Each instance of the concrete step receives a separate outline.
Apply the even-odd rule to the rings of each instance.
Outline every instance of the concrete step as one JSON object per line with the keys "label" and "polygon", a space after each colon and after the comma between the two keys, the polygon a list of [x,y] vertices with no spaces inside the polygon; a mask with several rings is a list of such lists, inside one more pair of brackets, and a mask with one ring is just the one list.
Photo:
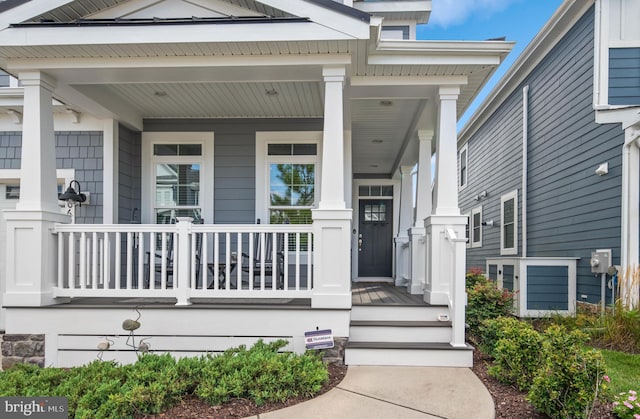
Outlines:
{"label": "concrete step", "polygon": [[356,321],[437,321],[440,316],[449,316],[449,310],[448,306],[384,306],[362,305],[363,306],[353,305],[351,312],[351,320]]}
{"label": "concrete step", "polygon": [[368,321],[356,320],[351,322],[350,327],[349,338],[350,342],[368,342],[372,341],[389,342],[419,342],[423,343],[434,342],[438,342],[445,343],[451,340],[451,321]]}
{"label": "concrete step", "polygon": [[467,345],[463,347],[453,347],[447,343],[396,342],[350,342],[346,345],[345,356],[345,364],[350,365],[382,365],[405,366],[468,367],[473,365],[473,347]]}

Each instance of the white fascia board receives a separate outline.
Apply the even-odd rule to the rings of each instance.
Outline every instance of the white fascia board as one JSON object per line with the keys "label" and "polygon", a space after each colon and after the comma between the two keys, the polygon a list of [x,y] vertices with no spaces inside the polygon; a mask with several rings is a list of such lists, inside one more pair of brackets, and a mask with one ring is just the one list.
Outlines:
{"label": "white fascia board", "polygon": [[419,86],[466,85],[468,82],[468,76],[406,76],[402,77],[386,76],[352,76],[350,85],[353,87],[366,86]]}
{"label": "white fascia board", "polygon": [[312,22],[275,22],[273,23],[227,24],[197,25],[193,24],[179,25],[144,25],[120,26],[22,27],[10,28],[0,32],[0,45],[20,47],[37,46],[87,45],[173,44],[188,43],[258,42],[292,42],[296,41],[347,40],[354,38],[343,33]]}
{"label": "white fascia board", "polygon": [[289,13],[295,16],[308,18],[314,22],[340,32],[352,38],[361,39],[369,39],[369,23],[333,10],[306,1],[296,0],[257,0],[258,2]]}
{"label": "white fascia board", "polygon": [[5,29],[11,24],[23,22],[40,15],[49,11],[73,2],[73,0],[47,0],[45,1],[30,1],[9,10],[1,14],[0,15],[0,28]]}
{"label": "white fascia board", "polygon": [[596,123],[600,124],[615,123],[620,123],[623,125],[623,129],[640,122],[640,106],[635,106],[633,107],[610,108],[606,109],[596,109],[595,115]]}
{"label": "white fascia board", "polygon": [[[351,65],[351,54],[314,54],[308,55],[298,54],[296,55],[262,56],[199,56],[195,57],[175,56],[151,57],[125,57],[117,58],[113,57],[95,58],[53,58],[31,59],[10,59],[5,66],[9,71],[41,70],[96,69],[147,69],[214,68],[245,67],[245,71],[250,71],[249,67],[265,67],[298,66],[311,67],[329,65]],[[301,81],[310,76],[301,74],[295,76],[294,81]],[[74,82],[82,82],[82,78],[74,79]],[[315,74],[312,80],[318,80]],[[232,79],[226,79],[223,81],[232,81]],[[238,78],[237,72],[234,78]],[[184,77],[184,73],[179,76]]]}
{"label": "white fascia board", "polygon": [[402,0],[400,1],[387,1],[365,2],[361,2],[354,4],[354,8],[370,14],[389,13],[402,13],[415,12],[420,14],[430,12],[432,11],[432,0]]}
{"label": "white fascia board", "polygon": [[420,41],[404,40],[402,41],[380,41],[376,50],[371,52],[368,58],[368,64],[375,65],[499,65],[516,43],[511,42],[493,41],[472,41],[468,42],[458,41]]}
{"label": "white fascia board", "polygon": [[486,121],[507,97],[515,91],[529,74],[546,56],[552,49],[590,8],[596,0],[585,0],[581,1],[571,0],[565,0],[550,19],[507,71],[467,122],[458,135],[458,149],[462,146]]}

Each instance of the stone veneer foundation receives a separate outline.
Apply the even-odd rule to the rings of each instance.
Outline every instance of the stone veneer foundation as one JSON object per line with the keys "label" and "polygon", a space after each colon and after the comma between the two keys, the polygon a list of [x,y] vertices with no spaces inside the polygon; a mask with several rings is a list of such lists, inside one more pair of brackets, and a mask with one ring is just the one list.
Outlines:
{"label": "stone veneer foundation", "polygon": [[37,335],[7,334],[0,335],[1,347],[1,366],[3,370],[7,369],[17,363],[29,363],[44,367],[45,358],[44,354],[45,336],[41,334]]}

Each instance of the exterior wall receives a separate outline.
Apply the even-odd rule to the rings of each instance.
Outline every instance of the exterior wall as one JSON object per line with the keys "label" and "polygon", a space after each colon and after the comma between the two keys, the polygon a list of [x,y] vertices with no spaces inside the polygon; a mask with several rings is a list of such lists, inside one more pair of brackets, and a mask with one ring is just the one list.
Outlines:
{"label": "exterior wall", "polygon": [[321,131],[323,127],[322,120],[316,119],[296,119],[292,120],[282,119],[273,120],[267,119],[249,119],[245,120],[145,120],[144,131],[174,131],[178,132],[197,131],[214,131],[214,144],[214,222],[218,224],[223,223],[256,223],[255,210],[255,134],[259,131]]}
{"label": "exterior wall", "polygon": [[[101,223],[103,212],[103,133],[96,131],[57,131],[55,135],[56,141],[56,169],[75,169],[75,179],[80,182],[83,192],[90,192],[90,205],[84,205],[76,209],[76,223]],[[19,130],[14,132],[0,132],[0,169],[19,169],[21,162],[21,144],[22,134]]]}
{"label": "exterior wall", "polygon": [[640,48],[609,48],[609,103],[612,105],[640,105]]}
{"label": "exterior wall", "polygon": [[[522,151],[522,88],[529,85],[527,251],[527,257],[578,257],[577,295],[579,300],[593,302],[600,301],[600,278],[591,274],[589,262],[591,252],[597,249],[613,249],[613,264],[620,264],[621,182],[621,154],[624,135],[619,125],[597,125],[592,107],[594,34],[593,29],[594,11],[592,7],[552,50],[479,131],[469,141],[469,184],[461,194],[461,207],[465,213],[482,203],[484,220],[500,221],[500,196],[518,188],[518,255],[521,255],[522,220],[521,215],[522,191],[521,177]],[[500,257],[499,225],[493,227],[483,226],[482,248],[468,248],[468,267],[483,266],[487,256]],[[609,165],[609,174],[602,177],[595,175],[595,169],[606,161]],[[487,198],[476,201],[472,199],[482,190],[488,190]]]}
{"label": "exterior wall", "polygon": [[119,194],[118,207],[118,222],[123,224],[140,221],[141,195],[141,144],[140,133],[132,131],[120,125],[119,132],[119,171],[118,188]]}

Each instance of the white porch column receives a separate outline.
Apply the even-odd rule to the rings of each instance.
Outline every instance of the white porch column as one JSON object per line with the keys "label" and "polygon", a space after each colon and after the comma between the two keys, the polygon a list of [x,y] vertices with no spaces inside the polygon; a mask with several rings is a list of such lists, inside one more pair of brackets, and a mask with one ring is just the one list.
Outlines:
{"label": "white porch column", "polygon": [[449,295],[455,284],[458,289],[464,286],[464,277],[465,255],[458,255],[455,247],[446,237],[447,229],[459,238],[465,236],[466,217],[460,215],[458,204],[457,179],[456,120],[457,122],[456,104],[459,91],[459,87],[441,87],[439,91],[440,97],[440,102],[438,126],[438,135],[436,148],[437,156],[436,196],[433,213],[424,220],[426,240],[425,258],[427,263],[425,292],[424,297],[425,301],[434,305],[455,305],[457,309],[464,306],[465,301],[453,301],[454,296]]}
{"label": "white porch column", "polygon": [[457,119],[457,100],[460,90],[456,85],[451,87],[443,87],[439,88],[440,103],[438,115],[438,137],[436,149],[436,158],[437,182],[435,186],[435,215],[460,215],[458,204],[457,173],[457,131],[456,127]]}
{"label": "white porch column", "polygon": [[324,122],[321,183],[320,188],[320,198],[318,209],[312,210],[314,230],[314,287],[312,301],[312,308],[351,308],[350,253],[350,234],[352,210],[345,207],[345,155],[343,111],[343,86],[346,72],[344,67],[324,67],[323,72],[325,87]]}
{"label": "white porch column", "polygon": [[104,140],[103,147],[103,158],[104,162],[103,167],[103,222],[106,224],[113,224],[118,223],[118,188],[119,166],[119,124],[117,120],[112,119],[104,120],[103,138]]}
{"label": "white porch column", "polygon": [[413,185],[411,173],[413,166],[400,166],[401,185],[399,223],[398,233],[395,239],[396,265],[395,286],[407,286],[411,277],[409,239],[409,230],[413,223]]}
{"label": "white porch column", "polygon": [[432,207],[431,180],[431,142],[434,135],[433,131],[429,130],[418,130],[419,144],[419,158],[417,179],[416,214],[414,223],[410,230],[411,244],[411,280],[408,286],[408,292],[412,294],[423,294],[426,282],[425,233],[424,220],[430,215]]}
{"label": "white porch column", "polygon": [[57,238],[51,233],[55,223],[69,222],[69,217],[62,214],[57,202],[55,143],[53,124],[52,91],[55,85],[54,80],[39,72],[20,73],[20,79],[24,88],[23,132],[22,139],[20,199],[14,211],[5,211],[7,233],[6,242],[6,290],[4,305],[41,306],[55,303],[53,286],[56,282]]}

